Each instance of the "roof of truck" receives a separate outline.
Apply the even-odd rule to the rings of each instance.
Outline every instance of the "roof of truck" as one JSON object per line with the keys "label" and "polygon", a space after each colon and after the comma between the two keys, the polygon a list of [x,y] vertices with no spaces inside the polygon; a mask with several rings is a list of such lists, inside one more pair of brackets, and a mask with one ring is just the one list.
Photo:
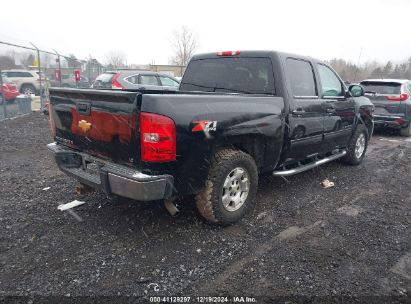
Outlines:
{"label": "roof of truck", "polygon": [[[294,57],[304,59],[321,62],[321,60],[318,60],[314,58],[307,56],[278,51],[272,50],[240,50],[238,51],[232,51],[234,55],[226,57],[249,57],[253,56],[258,57],[265,56],[263,57],[268,57],[275,54],[284,57]],[[192,57],[193,60],[222,57],[224,56],[219,55],[217,54],[221,53],[221,51],[215,51],[217,52],[198,54]]]}

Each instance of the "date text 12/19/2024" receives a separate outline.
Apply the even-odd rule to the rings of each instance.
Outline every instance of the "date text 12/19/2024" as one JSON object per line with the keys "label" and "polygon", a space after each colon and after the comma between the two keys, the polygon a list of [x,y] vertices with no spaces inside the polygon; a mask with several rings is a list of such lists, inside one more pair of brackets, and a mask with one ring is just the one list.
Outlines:
{"label": "date text 12/19/2024", "polygon": [[162,297],[159,296],[155,297],[150,297],[150,303],[189,303],[195,302],[200,303],[257,303],[256,299],[253,297],[245,297],[241,296],[237,297],[223,297],[225,296],[213,297],[202,296],[196,297]]}

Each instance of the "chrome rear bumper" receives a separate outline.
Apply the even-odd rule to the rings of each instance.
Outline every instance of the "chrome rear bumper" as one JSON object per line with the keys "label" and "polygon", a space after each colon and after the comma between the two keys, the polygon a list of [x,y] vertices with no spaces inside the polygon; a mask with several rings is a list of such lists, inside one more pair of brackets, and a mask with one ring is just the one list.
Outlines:
{"label": "chrome rear bumper", "polygon": [[54,142],[47,145],[47,148],[54,153],[56,162],[59,168],[68,175],[74,177],[82,183],[86,184],[96,189],[99,189],[110,195],[113,194],[141,201],[150,201],[170,198],[173,193],[173,184],[174,180],[171,175],[147,175],[133,168],[118,164],[89,155],[58,144]]}

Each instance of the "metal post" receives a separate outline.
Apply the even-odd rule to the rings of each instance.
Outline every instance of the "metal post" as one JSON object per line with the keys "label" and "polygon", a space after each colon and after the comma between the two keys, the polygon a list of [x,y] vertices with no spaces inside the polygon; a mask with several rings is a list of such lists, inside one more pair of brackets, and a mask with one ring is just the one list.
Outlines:
{"label": "metal post", "polygon": [[58,52],[54,49],[53,50],[56,54],[58,57],[58,64],[60,76],[59,80],[60,86],[61,88],[62,84],[62,79],[61,75],[62,75],[61,71],[61,67],[60,56]]}
{"label": "metal post", "polygon": [[2,93],[1,92],[2,100],[2,105],[4,113],[4,118],[7,118],[6,102],[3,92],[3,83],[1,67],[0,68],[0,86]]}
{"label": "metal post", "polygon": [[31,45],[37,50],[38,62],[39,80],[40,99],[40,110],[44,109],[43,108],[43,102],[42,85],[42,81],[41,66],[40,55],[40,51],[34,44],[30,42]]}

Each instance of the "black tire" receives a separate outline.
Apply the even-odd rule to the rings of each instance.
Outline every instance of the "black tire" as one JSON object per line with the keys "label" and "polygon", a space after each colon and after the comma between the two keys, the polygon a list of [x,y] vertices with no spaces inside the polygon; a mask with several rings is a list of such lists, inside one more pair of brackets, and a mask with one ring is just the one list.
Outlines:
{"label": "black tire", "polygon": [[401,128],[400,131],[400,135],[403,137],[407,137],[411,136],[411,124],[410,122],[406,128]]}
{"label": "black tire", "polygon": [[[224,226],[232,224],[240,220],[247,212],[253,206],[258,184],[258,173],[256,165],[253,158],[249,155],[241,151],[227,148],[216,152],[212,160],[208,177],[202,190],[196,197],[196,204],[199,212],[208,222]],[[246,172],[249,181],[248,194],[244,202],[238,210],[230,211],[225,207],[222,201],[222,197],[224,189],[223,186],[230,173],[240,168]],[[241,178],[243,180],[244,174]],[[236,191],[241,191],[241,189]]]}
{"label": "black tire", "polygon": [[[342,159],[343,162],[350,165],[359,165],[362,161],[365,155],[368,145],[368,132],[366,127],[362,124],[358,124],[353,136],[352,137],[349,144],[346,149],[347,153]],[[364,144],[364,148],[362,153],[359,157],[356,153],[356,146],[357,142],[361,136],[364,136],[365,141]]]}
{"label": "black tire", "polygon": [[37,90],[36,89],[33,85],[29,84],[26,84],[22,85],[20,92],[23,94],[27,94],[25,95],[32,94],[36,94]]}

